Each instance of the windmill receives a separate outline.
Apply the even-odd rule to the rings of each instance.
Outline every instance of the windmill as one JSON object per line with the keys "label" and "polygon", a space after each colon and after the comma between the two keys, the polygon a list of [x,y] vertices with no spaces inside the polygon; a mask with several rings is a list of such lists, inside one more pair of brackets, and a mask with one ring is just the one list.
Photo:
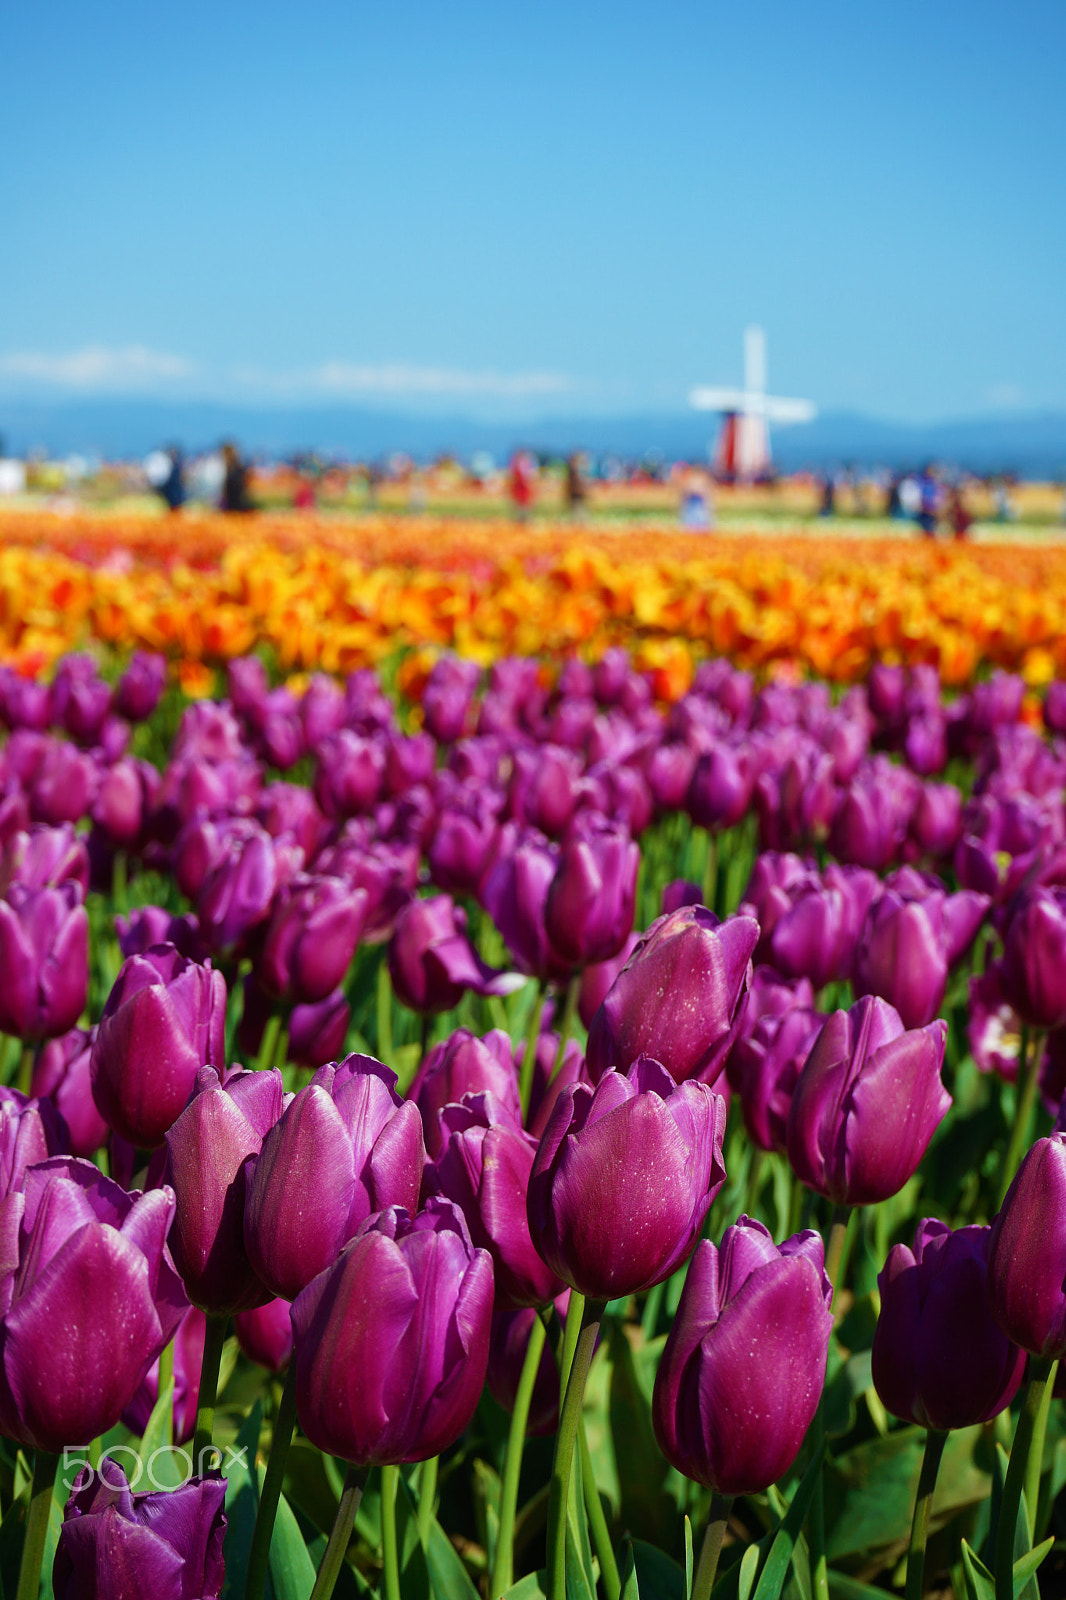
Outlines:
{"label": "windmill", "polygon": [[764,329],[753,324],[744,331],[744,386],[743,390],[701,386],[690,391],[689,400],[694,409],[719,411],[722,416],[722,425],[714,455],[714,472],[718,478],[728,481],[754,481],[769,475],[771,460],[768,425],[771,421],[784,424],[812,421],[817,413],[813,402],[769,396],[766,392],[766,343]]}

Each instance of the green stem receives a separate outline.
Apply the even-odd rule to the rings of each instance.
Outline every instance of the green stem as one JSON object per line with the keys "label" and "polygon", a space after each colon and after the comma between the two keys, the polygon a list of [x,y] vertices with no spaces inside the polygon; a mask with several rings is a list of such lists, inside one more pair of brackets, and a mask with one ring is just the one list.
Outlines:
{"label": "green stem", "polygon": [[276,1064],[277,1045],[281,1027],[281,1018],[280,1013],[274,1012],[269,1017],[264,1028],[259,1052],[256,1064],[256,1070],[261,1071],[268,1069]]}
{"label": "green stem", "polygon": [[309,1600],[330,1600],[346,1553],[352,1529],[367,1477],[367,1469],[350,1465],[325,1553]]}
{"label": "green stem", "polygon": [[718,872],[718,838],[713,832],[707,829],[707,852],[702,886],[703,904],[713,911],[715,906]]}
{"label": "green stem", "polygon": [[[157,1395],[162,1396],[167,1387],[173,1383],[174,1371],[174,1343],[173,1338],[164,1348],[159,1359]],[[173,1444],[174,1410],[173,1399],[168,1411],[165,1424],[165,1443]]]}
{"label": "green stem", "polygon": [[926,1542],[934,1491],[943,1451],[948,1437],[948,1432],[929,1429],[927,1434],[914,1507],[907,1565],[905,1600],[922,1600]]}
{"label": "green stem", "polygon": [[1024,1488],[1034,1546],[1038,1541],[1038,1520],[1040,1484],[1042,1473],[1044,1445],[1058,1362],[1053,1367],[1051,1376],[1044,1389],[1039,1410],[1036,1417],[1024,1484]]}
{"label": "green stem", "polygon": [[286,1375],[280,1403],[274,1424],[271,1447],[265,1478],[261,1489],[246,1577],[245,1600],[262,1600],[265,1590],[272,1536],[283,1484],[288,1453],[296,1421],[295,1373],[297,1363],[291,1359]]}
{"label": "green stem", "polygon": [[499,1504],[499,1526],[489,1592],[489,1600],[498,1600],[513,1583],[513,1546],[519,1484],[529,1410],[546,1338],[544,1322],[538,1314],[533,1322],[513,1407],[506,1448]]}
{"label": "green stem", "polygon": [[419,1477],[419,1492],[417,1514],[417,1525],[420,1541],[425,1546],[428,1540],[434,1515],[439,1466],[439,1456],[434,1456],[422,1462]]}
{"label": "green stem", "polygon": [[1039,1065],[1043,1044],[1043,1033],[1023,1026],[1020,1047],[1016,1110],[1000,1184],[999,1205],[1002,1206],[1007,1192],[1030,1142],[1029,1137],[1039,1084]]}
{"label": "green stem", "polygon": [[753,1216],[765,1167],[766,1152],[758,1147],[753,1147],[745,1188],[745,1198],[741,1213],[749,1216]]}
{"label": "green stem", "polygon": [[560,1395],[564,1395],[572,1366],[584,1314],[585,1305],[584,1298],[575,1291],[571,1291],[564,1327],[563,1338],[559,1362],[560,1386]]}
{"label": "green stem", "polygon": [[574,1022],[580,990],[581,973],[573,973],[569,979],[566,990],[563,1009],[558,1029],[558,1044],[550,1082],[556,1078],[562,1066],[567,1045],[573,1034]]}
{"label": "green stem", "polygon": [[1029,1377],[1012,1447],[1002,1495],[995,1547],[995,1568],[996,1600],[1014,1600],[1013,1569],[1018,1512],[1027,1465],[1045,1389],[1053,1382],[1054,1362],[1046,1358],[1031,1356],[1029,1362]]}
{"label": "green stem", "polygon": [[[857,1225],[858,1207],[845,1213],[845,1208],[837,1206],[834,1210],[826,1253],[826,1272],[833,1290],[833,1317],[838,1315],[837,1288],[843,1281],[852,1239]],[[824,1510],[824,1472],[819,1471],[809,1515],[809,1541],[811,1558],[812,1591],[814,1600],[829,1600],[827,1557],[825,1543]],[[812,1443],[816,1450],[824,1443],[824,1393],[819,1402],[813,1426]]]}
{"label": "green stem", "polygon": [[591,1304],[585,1309],[583,1297],[572,1291],[570,1312],[567,1319],[567,1334],[570,1329],[575,1300],[579,1302],[584,1312],[566,1387],[556,1441],[549,1495],[547,1541],[547,1574],[548,1600],[566,1600],[565,1566],[567,1503],[575,1443],[581,1416],[585,1384],[596,1345],[601,1309],[599,1304]]}
{"label": "green stem", "polygon": [[539,980],[527,1023],[519,1080],[519,1089],[523,1123],[527,1120],[533,1085],[536,1060],[536,1045],[540,1029],[540,1023],[548,980]]}
{"label": "green stem", "polygon": [[595,1480],[583,1417],[579,1421],[578,1436],[585,1507],[593,1543],[599,1560],[601,1577],[606,1600],[620,1600],[621,1582],[603,1506]]}
{"label": "green stem", "polygon": [[381,1469],[381,1512],[384,1592],[385,1600],[401,1600],[399,1564],[395,1510],[399,1479],[399,1468],[394,1465],[383,1465]]}
{"label": "green stem", "polygon": [[377,976],[376,995],[377,1049],[379,1058],[387,1063],[393,1056],[392,1013],[392,989],[387,960],[383,958],[379,964]]}
{"label": "green stem", "polygon": [[32,1043],[24,1043],[21,1048],[16,1086],[20,1093],[28,1097],[32,1096],[32,1078],[36,1052],[35,1047]]}
{"label": "green stem", "polygon": [[708,1600],[712,1592],[720,1554],[734,1497],[714,1493],[711,1503],[698,1566],[693,1581],[691,1600]]}
{"label": "green stem", "polygon": [[202,1362],[193,1452],[196,1473],[202,1472],[206,1465],[201,1454],[211,1447],[220,1363],[228,1318],[210,1313],[207,1317],[204,1351]]}
{"label": "green stem", "polygon": [[57,1456],[38,1451],[35,1459],[30,1501],[15,1600],[37,1600],[40,1588],[42,1564],[47,1535],[58,1460]]}
{"label": "green stem", "polygon": [[[829,1600],[827,1557],[825,1543],[824,1508],[824,1487],[823,1470],[820,1468],[811,1502],[808,1523],[808,1538],[810,1553],[812,1600]],[[822,1448],[825,1439],[824,1394],[819,1400],[812,1429],[812,1447],[815,1452]]]}

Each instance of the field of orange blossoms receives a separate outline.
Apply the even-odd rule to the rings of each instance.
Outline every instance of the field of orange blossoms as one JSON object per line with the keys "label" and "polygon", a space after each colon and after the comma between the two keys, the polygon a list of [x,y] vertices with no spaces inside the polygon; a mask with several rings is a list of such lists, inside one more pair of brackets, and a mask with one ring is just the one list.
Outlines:
{"label": "field of orange blossoms", "polygon": [[66,651],[93,642],[123,650],[139,647],[168,653],[189,692],[211,687],[212,667],[259,646],[272,649],[284,673],[347,672],[407,649],[411,685],[444,647],[483,662],[511,654],[599,656],[611,644],[625,643],[668,701],[688,690],[695,660],[716,653],[759,672],[807,673],[844,683],[864,677],[873,659],[931,662],[945,684],[964,685],[981,666],[1019,670],[1034,688],[1066,673],[1066,547],[985,544],[960,548],[908,538],[856,540],[809,534],[691,535],[668,529],[627,531],[386,515],[344,521],[303,515],[180,518],[13,510],[0,514],[0,658],[34,674]]}

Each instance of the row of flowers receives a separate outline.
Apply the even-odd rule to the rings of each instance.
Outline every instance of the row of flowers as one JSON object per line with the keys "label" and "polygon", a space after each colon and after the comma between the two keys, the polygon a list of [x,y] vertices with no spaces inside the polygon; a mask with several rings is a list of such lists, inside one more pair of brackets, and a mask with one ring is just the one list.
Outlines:
{"label": "row of flowers", "polygon": [[[135,655],[114,683],[85,655],[65,658],[48,681],[0,673],[0,943],[7,1088],[0,1090],[0,1436],[36,1454],[35,1470],[0,1449],[12,1543],[25,1519],[19,1596],[37,1593],[58,1453],[83,1456],[51,1568],[55,1595],[232,1594],[355,1592],[380,1570],[384,1594],[518,1595],[711,1593],[720,1557],[760,1600],[775,1600],[787,1580],[825,1600],[830,1556],[851,1577],[890,1571],[908,1533],[892,1496],[856,1551],[820,1486],[890,1481],[894,1456],[915,1442],[889,1427],[886,1411],[929,1435],[914,1516],[908,1587],[917,1597],[939,1463],[970,1600],[1011,1600],[1036,1569],[1056,1526],[1054,1364],[1066,1348],[1066,1134],[1053,1130],[1066,1059],[1066,688],[1053,682],[1033,718],[1025,680],[1000,673],[955,696],[928,667],[881,666],[836,702],[823,684],[758,684],[735,665],[708,661],[674,704],[656,702],[654,677],[615,650],[546,682],[535,659],[498,660],[490,672],[444,655],[419,684],[418,731],[408,732],[373,672],[277,688],[254,656],[229,663],[226,701],[180,704],[161,658]],[[139,1463],[190,1437],[194,1481],[173,1493],[134,1494],[108,1450],[136,1438]],[[994,1428],[1029,1375],[1005,1483],[980,1522],[991,1481],[972,1430]],[[251,1451],[226,1488],[203,1466],[212,1442]],[[701,1553],[688,1574],[646,1540],[684,1560],[683,1512],[707,1522]],[[696,1486],[663,1519],[666,1462]],[[231,1320],[245,1357],[226,1387],[223,1356]]]}
{"label": "row of flowers", "polygon": [[848,541],[823,537],[697,537],[671,531],[525,530],[508,524],[373,517],[351,522],[280,517],[172,519],[5,512],[0,521],[0,654],[32,671],[94,638],[114,647],[162,650],[184,665],[188,687],[197,682],[196,668],[267,645],[287,671],[345,671],[382,662],[401,646],[448,648],[485,663],[508,653],[597,656],[613,643],[626,642],[655,674],[657,693],[674,700],[690,686],[694,659],[718,652],[751,669],[787,668],[842,682],[860,680],[876,658],[930,662],[947,684],[966,684],[983,664],[1021,670],[1031,684],[1042,684],[1066,668],[1065,553],[1056,547],[941,548],[904,540]]}

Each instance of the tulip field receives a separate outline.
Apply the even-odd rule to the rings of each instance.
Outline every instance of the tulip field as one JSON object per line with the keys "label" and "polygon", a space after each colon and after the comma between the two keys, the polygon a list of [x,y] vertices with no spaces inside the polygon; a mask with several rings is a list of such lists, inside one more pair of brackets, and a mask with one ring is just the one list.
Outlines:
{"label": "tulip field", "polygon": [[0,533],[0,1600],[327,1600],[877,1600],[1040,1600],[1066,1589],[1066,836],[1066,550],[761,535],[748,539],[403,519],[125,517],[5,512]]}

